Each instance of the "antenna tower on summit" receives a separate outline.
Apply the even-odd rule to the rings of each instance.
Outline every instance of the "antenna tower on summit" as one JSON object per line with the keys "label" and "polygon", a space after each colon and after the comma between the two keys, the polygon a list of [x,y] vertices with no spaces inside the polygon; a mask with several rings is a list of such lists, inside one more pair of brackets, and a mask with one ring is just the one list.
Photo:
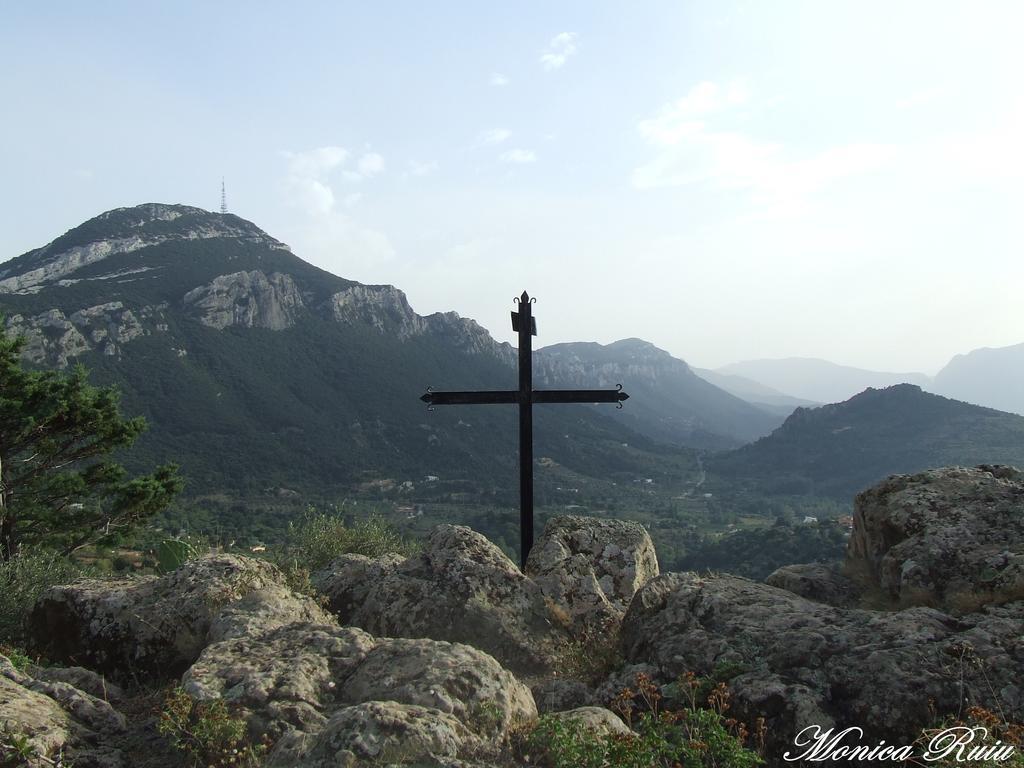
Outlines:
{"label": "antenna tower on summit", "polygon": [[226,200],[226,194],[224,180],[222,176],[222,184],[221,199],[220,214],[227,214],[228,210]]}

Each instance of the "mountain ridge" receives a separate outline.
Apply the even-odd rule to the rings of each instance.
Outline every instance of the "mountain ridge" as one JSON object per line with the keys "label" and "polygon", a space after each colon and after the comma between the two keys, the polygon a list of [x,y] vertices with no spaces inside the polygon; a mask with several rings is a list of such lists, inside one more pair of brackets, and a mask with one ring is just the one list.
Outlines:
{"label": "mountain ridge", "polygon": [[774,433],[733,451],[710,458],[705,465],[725,482],[745,482],[767,494],[816,494],[846,501],[860,490],[892,474],[911,473],[938,466],[997,464],[1024,466],[1024,417],[935,395],[911,384],[901,384],[881,389],[869,388],[846,401],[813,408],[797,408]]}

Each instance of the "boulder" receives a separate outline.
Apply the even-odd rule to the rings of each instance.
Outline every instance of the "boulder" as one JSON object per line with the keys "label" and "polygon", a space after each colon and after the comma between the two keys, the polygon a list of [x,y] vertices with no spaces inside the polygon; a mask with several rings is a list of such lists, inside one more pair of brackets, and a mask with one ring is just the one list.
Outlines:
{"label": "boulder", "polygon": [[340,687],[339,698],[344,704],[380,700],[429,707],[454,716],[480,737],[499,742],[504,741],[512,730],[537,718],[537,710],[530,690],[487,654],[467,645],[420,639],[381,639]]}
{"label": "boulder", "polygon": [[253,741],[268,736],[277,742],[271,765],[361,765],[360,759],[392,760],[404,747],[415,760],[498,751],[513,731],[538,717],[530,691],[487,654],[468,646],[425,639],[376,639],[358,628],[297,623],[272,629],[261,635],[241,635],[210,644],[183,678],[184,689],[198,700],[222,698],[238,716],[245,718]]}
{"label": "boulder", "polygon": [[455,717],[431,708],[393,702],[374,701],[343,708],[334,713],[321,730],[314,734],[291,732],[276,744],[267,761],[267,768],[356,768],[369,765],[382,766],[413,764],[425,768],[449,768],[460,752],[475,748],[477,740]]}
{"label": "boulder", "polygon": [[637,522],[566,515],[549,519],[542,535],[531,550],[526,566],[526,572],[540,587],[544,595],[567,614],[570,626],[578,634],[590,631],[603,631],[617,626],[636,591],[660,572],[653,543],[645,528]]}
{"label": "boulder", "polygon": [[848,564],[865,572],[873,587],[898,605],[929,605],[957,613],[969,613],[986,604],[1024,599],[1024,473],[1011,467],[985,465],[974,468],[951,467],[914,474],[894,476],[855,497],[854,528],[848,547]]}
{"label": "boulder", "polygon": [[108,680],[103,676],[82,667],[46,667],[35,665],[31,665],[26,672],[37,680],[54,683],[66,683],[96,698],[109,702],[115,706],[119,706],[125,699],[125,693],[119,686]]}
{"label": "boulder", "polygon": [[704,677],[731,668],[734,712],[750,722],[757,716],[767,717],[768,733],[785,745],[805,725],[860,726],[870,744],[883,737],[890,743],[909,743],[938,717],[959,712],[970,703],[985,706],[1016,723],[1024,717],[1020,682],[1024,677],[1024,659],[1020,643],[1024,604],[1019,602],[956,618],[931,608],[918,607],[896,612],[881,612],[825,606],[777,588],[728,575],[702,577],[691,572],[659,576],[638,592],[623,622],[622,635],[627,660],[654,664],[661,682],[671,682],[687,671]]}
{"label": "boulder", "polygon": [[811,563],[782,566],[765,578],[765,584],[783,589],[813,601],[839,607],[851,607],[856,605],[862,592],[860,585],[843,574],[841,565],[832,563]]}
{"label": "boulder", "polygon": [[[126,677],[135,672],[166,679],[179,675],[198,658],[201,651],[214,637],[243,631],[245,622],[258,623],[263,627],[299,616],[326,617],[311,598],[296,595],[283,588],[285,578],[275,566],[264,561],[224,554],[214,554],[193,560],[161,577],[128,578],[116,580],[87,579],[48,589],[36,603],[28,620],[34,646],[51,660],[86,665],[102,672]],[[272,588],[273,600],[255,598],[243,613],[232,613],[232,604],[257,591]]]}
{"label": "boulder", "polygon": [[80,768],[122,768],[125,764],[121,752],[110,744],[127,729],[125,717],[108,703],[65,682],[40,680],[16,669],[5,656],[0,656],[0,722],[10,734],[25,738],[36,754],[51,761],[35,758],[27,763],[34,767],[52,764],[53,758],[62,757]]}
{"label": "boulder", "polygon": [[263,634],[234,636],[210,644],[182,678],[182,685],[193,698],[200,700],[222,698],[241,716],[246,718],[251,736],[256,740],[267,734],[274,740],[291,729],[315,733],[324,725],[339,696],[340,688],[378,641],[365,632],[355,628],[341,628],[335,625],[296,623],[270,629]]}
{"label": "boulder", "polygon": [[587,685],[580,681],[557,677],[547,677],[532,683],[531,692],[540,714],[564,711],[592,705],[596,703],[594,691]]}
{"label": "boulder", "polygon": [[573,721],[579,724],[599,737],[610,735],[628,736],[632,733],[631,729],[625,724],[619,716],[607,709],[594,706],[585,706],[570,710],[556,713],[552,717],[565,721]]}
{"label": "boulder", "polygon": [[562,644],[568,639],[564,628],[553,619],[540,588],[524,576],[501,550],[481,535],[464,526],[442,525],[432,530],[421,553],[405,559],[392,554],[375,560],[347,554],[313,576],[314,585],[328,598],[330,610],[337,615],[342,624],[356,626],[378,636],[424,638],[469,644],[490,654],[511,671],[524,674],[545,673],[555,668]]}

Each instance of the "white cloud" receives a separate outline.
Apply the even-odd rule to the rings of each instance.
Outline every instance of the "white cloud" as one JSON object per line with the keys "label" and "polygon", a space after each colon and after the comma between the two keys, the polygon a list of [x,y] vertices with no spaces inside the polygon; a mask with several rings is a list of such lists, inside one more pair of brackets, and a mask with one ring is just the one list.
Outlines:
{"label": "white cloud", "polygon": [[502,87],[508,85],[510,81],[508,77],[500,73],[492,72],[489,79],[489,84],[494,87]]}
{"label": "white cloud", "polygon": [[288,161],[285,185],[289,204],[313,214],[327,214],[333,210],[336,200],[333,190],[327,180],[328,176],[345,162],[351,154],[343,148],[336,146],[325,146],[297,153],[287,152],[283,154]]}
{"label": "white cloud", "polygon": [[562,32],[551,39],[545,51],[540,55],[539,62],[545,70],[550,71],[561,68],[571,56],[578,52],[577,33],[567,32]]}
{"label": "white cloud", "polygon": [[338,197],[330,181],[337,176],[356,181],[379,174],[384,170],[384,160],[378,153],[366,152],[353,163],[352,153],[342,147],[327,146],[301,152],[283,152],[287,162],[284,189],[287,204],[305,215],[293,221],[288,239],[303,256],[338,274],[373,282],[380,264],[394,258],[394,248],[385,234],[361,227],[346,210],[355,208],[364,197],[361,192],[352,192]]}
{"label": "white cloud", "polygon": [[[288,161],[285,185],[289,205],[303,209],[314,215],[330,215],[338,202],[330,180],[332,176],[339,173],[345,180],[358,181],[380,174],[384,168],[384,159],[377,153],[367,152],[360,157],[354,168],[347,167],[352,154],[342,146],[325,146],[301,152],[285,152],[284,156]],[[349,197],[344,204],[349,205]]]}
{"label": "white cloud", "polygon": [[358,171],[364,177],[368,177],[376,175],[382,172],[384,168],[384,160],[382,156],[376,153],[366,153],[360,159],[358,165]]}
{"label": "white cloud", "polygon": [[531,150],[517,148],[508,151],[500,155],[499,160],[504,163],[521,164],[527,164],[536,162],[536,154]]}
{"label": "white cloud", "polygon": [[482,132],[477,139],[479,145],[494,145],[502,143],[511,137],[512,133],[509,129],[497,128]]}
{"label": "white cloud", "polygon": [[438,169],[438,163],[433,161],[429,162],[419,162],[415,160],[409,160],[409,173],[414,176],[425,176],[430,174]]}
{"label": "white cloud", "polygon": [[693,88],[686,96],[661,108],[654,116],[638,123],[638,133],[657,151],[653,159],[633,171],[632,184],[641,189],[708,183],[720,188],[749,191],[764,216],[800,215],[809,211],[811,195],[835,180],[875,170],[885,165],[896,154],[893,146],[868,143],[854,143],[825,150],[801,159],[789,159],[782,146],[716,125],[731,111],[749,102],[749,93],[741,83],[724,86],[704,81]]}

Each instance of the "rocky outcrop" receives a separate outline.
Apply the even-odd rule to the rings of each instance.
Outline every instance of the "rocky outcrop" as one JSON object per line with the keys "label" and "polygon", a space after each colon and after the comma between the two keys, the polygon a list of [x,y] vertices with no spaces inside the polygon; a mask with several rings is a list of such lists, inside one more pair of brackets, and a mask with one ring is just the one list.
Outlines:
{"label": "rocky outcrop", "polygon": [[622,624],[624,651],[629,662],[654,664],[661,681],[668,682],[689,671],[703,676],[729,669],[735,714],[751,721],[758,716],[767,717],[769,732],[786,745],[803,726],[864,727],[869,744],[882,737],[893,743],[908,744],[938,716],[960,712],[965,705],[982,703],[1014,722],[1024,718],[1024,661],[1020,640],[1024,603],[1014,603],[957,619],[931,608],[920,607],[889,613],[826,606],[773,587],[730,576],[702,576],[688,573],[661,575],[638,591]]}
{"label": "rocky outcrop", "polygon": [[[120,751],[111,745],[127,728],[126,718],[107,701],[60,680],[38,678],[16,669],[7,657],[0,655],[0,722],[4,727],[0,734],[0,742],[15,737],[24,738],[36,755],[51,760],[61,757],[80,768],[120,768],[126,764]],[[29,758],[28,766],[48,765],[44,759]],[[7,751],[0,748],[0,757]]]}
{"label": "rocky outcrop", "polygon": [[[42,248],[31,251],[7,263],[0,273],[0,293],[35,293],[51,284],[70,284],[78,281],[77,277],[69,277],[83,268],[111,257],[178,240],[225,238],[287,250],[285,246],[250,223],[232,216],[219,216],[197,208],[177,205],[145,204],[140,206],[110,210],[74,229]],[[91,270],[87,280],[102,280],[116,277],[116,273],[98,274]]]}
{"label": "rocky outcrop", "polygon": [[[6,328],[9,333],[26,337],[22,357],[32,363],[61,368],[67,367],[71,359],[94,349],[111,356],[120,354],[123,345],[147,333],[138,315],[118,301],[85,308],[66,316],[60,309],[52,309],[31,317],[15,314],[6,319]],[[156,313],[156,308],[147,308],[146,314]]]}
{"label": "rocky outcrop", "polygon": [[[294,625],[271,633],[275,637],[285,632],[345,638],[341,645],[351,651],[332,676],[323,674],[331,665],[308,664],[314,656],[297,648],[298,662],[286,670],[271,658],[280,647],[250,648],[250,659],[266,661],[285,677],[273,673],[268,682],[254,665],[240,680],[233,666],[222,667],[233,687],[224,695],[251,707],[280,711],[279,703],[295,690],[318,691],[319,701],[310,705],[305,720],[284,731],[269,759],[269,766],[290,767],[352,765],[416,762],[425,765],[439,765],[438,760],[498,755],[507,745],[511,732],[534,721],[538,715],[530,691],[488,655],[468,646],[428,640],[375,639],[357,630]],[[210,665],[225,657],[218,646],[212,646],[187,677],[193,688],[198,678],[211,676]],[[270,692],[269,701],[250,696],[253,686]],[[257,722],[275,727],[274,721],[256,712]],[[319,679],[311,685],[310,670],[317,670]]]}
{"label": "rocky outcrop", "polygon": [[842,565],[834,563],[812,563],[782,566],[765,578],[765,583],[771,586],[786,590],[810,600],[838,607],[853,607],[858,603],[863,591],[862,585],[844,574]]}
{"label": "rocky outcrop", "polygon": [[183,301],[187,314],[205,325],[221,330],[228,327],[265,328],[272,330],[282,330],[294,325],[297,315],[304,305],[303,297],[291,276],[276,272],[267,275],[257,269],[218,276],[211,283],[194,289],[185,294]]}
{"label": "rocky outcrop", "polygon": [[422,334],[426,328],[425,319],[413,312],[404,292],[390,285],[367,285],[355,284],[332,295],[327,304],[328,311],[336,322],[350,324],[368,325],[379,332],[391,334],[403,339]]}
{"label": "rocky outcrop", "polygon": [[325,306],[326,313],[337,322],[353,325],[365,325],[403,340],[426,334],[432,334],[443,338],[450,345],[466,353],[495,356],[511,366],[514,362],[516,354],[507,343],[500,344],[493,339],[489,332],[472,319],[460,317],[456,312],[436,313],[421,317],[411,307],[404,292],[391,285],[353,285],[331,296]]}
{"label": "rocky outcrop", "polygon": [[594,706],[585,706],[555,713],[554,717],[559,720],[575,722],[598,737],[603,737],[612,735],[619,736],[629,736],[632,732],[619,716],[609,710]]}
{"label": "rocky outcrop", "polygon": [[463,526],[441,525],[430,534],[421,553],[408,558],[391,555],[375,560],[356,555],[344,555],[314,577],[314,584],[329,599],[329,606],[343,624],[360,627],[371,633],[395,637],[426,638],[466,643],[489,653],[517,674],[551,671],[567,632],[553,618],[540,587],[522,574],[503,552],[481,535]]}
{"label": "rocky outcrop", "polygon": [[394,766],[412,764],[432,768],[463,765],[454,761],[461,752],[477,749],[477,740],[455,717],[429,708],[392,702],[373,701],[339,710],[328,720],[320,731],[314,734],[292,731],[279,742],[267,760],[267,768],[355,768],[366,765]]}
{"label": "rocky outcrop", "polygon": [[899,605],[931,605],[958,613],[973,611],[986,604],[1024,599],[1024,473],[1011,467],[986,465],[975,468],[950,467],[916,474],[895,476],[856,496],[853,529],[847,556],[849,565],[864,572],[872,585]]}
{"label": "rocky outcrop", "polygon": [[657,558],[652,540],[644,527],[635,522],[565,515],[549,519],[542,535],[531,550],[526,566],[526,574],[537,583],[546,597],[567,614],[572,630],[581,634],[590,631],[612,631],[619,623],[636,591],[659,573]]}
{"label": "rocky outcrop", "polygon": [[[182,674],[212,639],[239,634],[239,626],[258,615],[263,628],[298,619],[324,620],[328,618],[313,600],[283,590],[284,578],[278,569],[267,562],[229,555],[211,555],[188,562],[177,570],[162,577],[127,578],[113,581],[88,579],[49,589],[34,606],[28,622],[36,646],[49,659],[83,665],[120,677],[141,673],[164,679]],[[256,612],[232,618],[232,604],[251,596],[247,605]],[[272,599],[260,599],[259,591],[267,588]]]}

